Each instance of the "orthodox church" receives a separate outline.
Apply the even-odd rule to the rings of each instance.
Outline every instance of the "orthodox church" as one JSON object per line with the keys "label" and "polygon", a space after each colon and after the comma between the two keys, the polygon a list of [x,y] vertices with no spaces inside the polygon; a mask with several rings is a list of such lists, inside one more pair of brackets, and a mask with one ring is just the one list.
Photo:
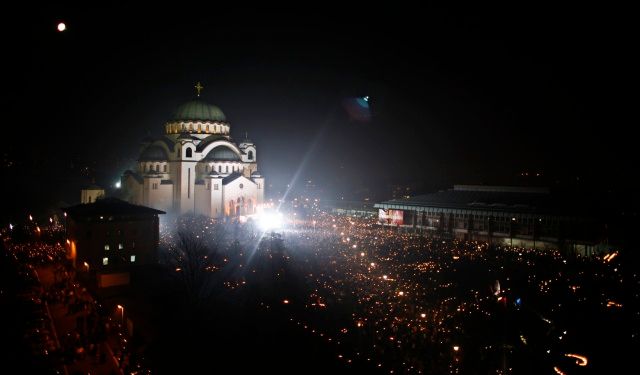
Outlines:
{"label": "orthodox church", "polygon": [[256,146],[247,138],[237,145],[230,136],[230,125],[220,108],[200,100],[200,91],[203,87],[197,83],[198,98],[179,106],[174,115],[164,126],[164,135],[156,139],[145,140],[135,171],[128,170],[122,175],[121,183],[124,199],[131,203],[150,207],[170,213],[181,214],[192,213],[217,218],[255,214],[263,202],[264,196],[265,179],[257,170]]}

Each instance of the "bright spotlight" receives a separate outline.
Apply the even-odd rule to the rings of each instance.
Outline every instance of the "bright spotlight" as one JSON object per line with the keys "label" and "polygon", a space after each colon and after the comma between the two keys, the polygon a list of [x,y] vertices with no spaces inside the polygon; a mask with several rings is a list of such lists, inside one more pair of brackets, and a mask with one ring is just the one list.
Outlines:
{"label": "bright spotlight", "polygon": [[278,212],[263,212],[259,217],[258,222],[260,228],[264,231],[269,231],[279,229],[283,226],[283,220],[282,213]]}
{"label": "bright spotlight", "polygon": [[121,182],[119,181],[115,183],[115,187],[118,189],[122,188],[121,187]]}

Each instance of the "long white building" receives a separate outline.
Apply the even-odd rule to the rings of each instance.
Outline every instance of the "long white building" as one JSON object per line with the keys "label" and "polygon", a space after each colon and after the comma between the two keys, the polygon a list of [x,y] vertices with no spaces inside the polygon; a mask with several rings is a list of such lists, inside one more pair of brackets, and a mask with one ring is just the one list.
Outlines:
{"label": "long white building", "polygon": [[163,137],[146,141],[139,158],[136,171],[127,170],[122,177],[122,186],[124,198],[131,203],[142,205],[177,214],[194,213],[216,218],[254,214],[264,198],[265,179],[257,170],[257,159],[256,146],[247,139],[237,144],[230,138],[230,125],[222,111],[217,107],[198,99],[184,104],[178,108],[172,119],[165,124]]}

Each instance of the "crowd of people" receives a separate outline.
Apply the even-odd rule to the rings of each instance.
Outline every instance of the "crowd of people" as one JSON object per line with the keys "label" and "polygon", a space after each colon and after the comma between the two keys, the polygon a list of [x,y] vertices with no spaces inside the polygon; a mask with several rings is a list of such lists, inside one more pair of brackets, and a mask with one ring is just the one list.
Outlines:
{"label": "crowd of people", "polygon": [[[51,237],[63,237],[63,227],[53,223],[49,226],[40,227],[27,223],[24,228],[10,228],[2,231],[3,246],[16,265],[31,270],[23,277],[33,277],[34,287],[30,289],[29,297],[41,305],[44,317],[37,330],[46,335],[47,347],[44,352],[51,366],[65,365],[70,373],[90,373],[92,369],[100,366],[110,368],[109,355],[117,359],[116,365],[122,373],[142,373],[146,371],[137,359],[138,353],[127,345],[127,333],[122,321],[118,321],[111,310],[102,306],[87,289],[78,282],[75,270],[67,258],[67,249],[59,242],[53,242]],[[24,232],[30,230],[34,233],[30,238],[19,232],[17,240],[12,237],[14,229]],[[26,340],[34,341],[39,338],[31,335],[25,335]],[[48,242],[42,239],[40,233],[49,234]]]}
{"label": "crowd of people", "polygon": [[[596,366],[606,366],[600,339],[624,340],[624,330],[614,330],[598,338],[588,337],[579,325],[607,320],[611,325],[622,317],[624,284],[621,276],[620,257],[607,262],[602,256],[584,257],[563,254],[556,250],[542,250],[493,245],[482,242],[439,238],[379,227],[374,220],[334,215],[318,211],[306,221],[299,215],[295,225],[276,233],[262,232],[248,223],[217,223],[210,219],[192,217],[181,224],[217,248],[224,264],[215,271],[227,272],[225,286],[243,289],[260,288],[265,279],[255,276],[267,273],[305,286],[297,289],[278,288],[280,308],[292,323],[335,348],[336,359],[350,366],[357,362],[387,373],[531,373],[576,367],[572,355],[596,359]],[[261,305],[275,304],[265,296]],[[171,235],[169,230],[162,241],[170,241]]]}
{"label": "crowd of people", "polygon": [[[298,213],[287,228],[262,231],[253,219],[223,221],[195,216],[173,218],[161,224],[159,257],[168,272],[176,277],[194,297],[216,299],[217,303],[245,301],[247,308],[264,308],[286,319],[292,327],[323,343],[346,368],[363,369],[384,373],[560,373],[586,369],[598,372],[615,365],[609,358],[630,339],[637,339],[637,326],[626,327],[625,313],[638,303],[630,302],[628,286],[637,289],[638,281],[636,272],[623,277],[624,255],[614,249],[602,255],[586,257],[564,254],[559,251],[521,248],[404,232],[379,226],[374,219],[358,218],[328,213],[314,206],[310,213]],[[54,265],[54,282],[42,291],[41,298],[52,306],[61,305],[76,319],[74,329],[69,335],[59,338],[65,360],[72,361],[87,356],[103,362],[105,344],[109,337],[120,337],[115,353],[122,370],[129,373],[139,362],[127,347],[122,325],[113,319],[112,312],[102,312],[97,302],[75,281],[73,269],[64,267],[64,248],[61,244],[34,241],[12,244],[7,247],[17,260],[38,266]]]}

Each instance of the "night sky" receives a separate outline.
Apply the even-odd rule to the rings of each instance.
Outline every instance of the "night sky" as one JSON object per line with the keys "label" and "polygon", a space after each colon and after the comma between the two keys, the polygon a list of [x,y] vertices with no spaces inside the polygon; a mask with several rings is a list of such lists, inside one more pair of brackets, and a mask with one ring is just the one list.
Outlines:
{"label": "night sky", "polygon": [[[612,9],[539,7],[417,8],[388,9],[370,2],[351,9],[320,3],[292,7],[253,9],[247,5],[238,9],[180,3],[168,7],[72,9],[61,6],[25,9],[11,16],[5,34],[6,75],[13,84],[5,96],[10,115],[5,124],[3,176],[14,178],[8,191],[20,201],[36,207],[41,202],[79,200],[77,184],[94,176],[99,185],[113,184],[136,159],[143,136],[159,136],[176,107],[196,96],[193,87],[199,80],[205,87],[201,98],[220,107],[229,119],[233,138],[241,141],[246,131],[258,148],[259,169],[265,174],[274,194],[301,168],[300,180],[312,179],[330,195],[338,196],[369,188],[372,195],[387,199],[389,183],[418,183],[427,191],[460,183],[511,184],[581,184],[607,189],[625,187],[633,177],[633,143],[628,120],[623,119],[625,75],[625,24]],[[346,98],[370,96],[371,120],[352,119],[343,104]],[[517,176],[524,171],[543,174],[542,178],[525,181]],[[66,21],[68,30],[62,33],[56,31],[57,22]],[[43,192],[38,199],[28,198],[36,191]]]}

